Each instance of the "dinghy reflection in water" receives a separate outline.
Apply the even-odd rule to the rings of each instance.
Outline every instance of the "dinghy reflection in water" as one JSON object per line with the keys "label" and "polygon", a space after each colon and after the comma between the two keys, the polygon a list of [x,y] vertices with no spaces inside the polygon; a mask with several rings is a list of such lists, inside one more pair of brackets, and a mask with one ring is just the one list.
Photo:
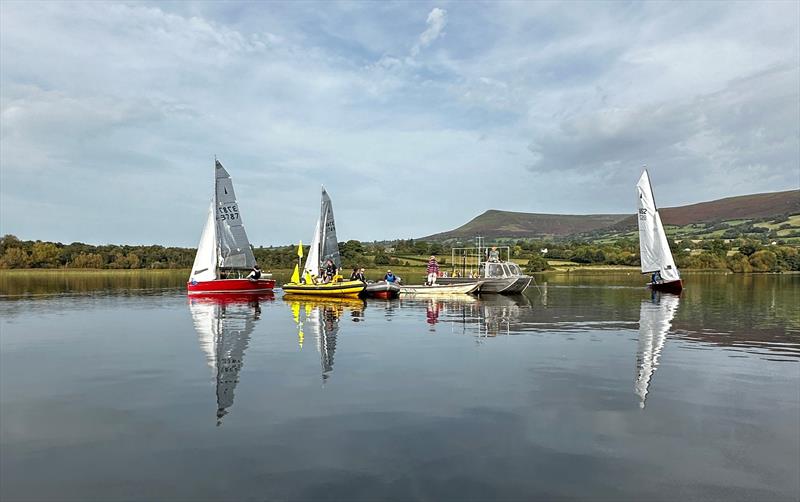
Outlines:
{"label": "dinghy reflection in water", "polygon": [[195,329],[198,335],[201,348],[205,352],[207,363],[211,369],[216,382],[217,426],[222,425],[222,419],[233,405],[235,388],[239,382],[239,377],[244,361],[244,353],[247,348],[256,323],[261,315],[260,300],[272,300],[273,296],[243,295],[193,295],[188,302]]}
{"label": "dinghy reflection in water", "polygon": [[659,364],[659,359],[679,303],[679,297],[671,294],[662,294],[654,292],[652,300],[646,300],[642,302],[640,312],[639,334],[637,352],[637,375],[635,383],[635,391],[640,400],[640,408],[644,409],[651,380]]}
{"label": "dinghy reflection in water", "polygon": [[363,321],[364,302],[356,299],[330,298],[318,301],[284,297],[285,301],[289,302],[298,330],[298,340],[302,349],[307,335],[313,336],[316,349],[320,357],[321,375],[323,384],[328,380],[333,370],[340,321],[349,309],[351,321],[358,322]]}

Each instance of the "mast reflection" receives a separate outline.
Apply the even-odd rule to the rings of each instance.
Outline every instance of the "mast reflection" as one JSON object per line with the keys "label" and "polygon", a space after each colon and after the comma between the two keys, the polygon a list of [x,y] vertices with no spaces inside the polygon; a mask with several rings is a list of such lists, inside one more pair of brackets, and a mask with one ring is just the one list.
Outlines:
{"label": "mast reflection", "polygon": [[673,320],[679,304],[679,296],[666,293],[653,292],[651,300],[642,301],[640,311],[639,334],[637,352],[637,374],[635,384],[635,391],[640,400],[639,407],[644,409],[651,380],[658,366],[660,356]]}
{"label": "mast reflection", "polygon": [[216,382],[217,426],[222,425],[222,419],[233,405],[234,393],[244,361],[244,354],[255,326],[261,315],[260,301],[273,300],[274,295],[192,295],[189,299],[189,306],[201,348],[206,355],[207,363],[212,370]]}
{"label": "mast reflection", "polygon": [[[290,304],[298,330],[298,340],[301,347],[307,333],[311,333],[314,337],[316,347],[320,357],[321,377],[324,384],[328,379],[333,370],[336,347],[339,330],[339,323],[346,311],[350,310],[350,319],[354,322],[361,322],[364,318],[363,312],[366,306],[362,300],[350,299],[334,299],[318,300],[311,298],[298,297],[285,297],[285,301]],[[304,313],[304,319],[300,314]]]}

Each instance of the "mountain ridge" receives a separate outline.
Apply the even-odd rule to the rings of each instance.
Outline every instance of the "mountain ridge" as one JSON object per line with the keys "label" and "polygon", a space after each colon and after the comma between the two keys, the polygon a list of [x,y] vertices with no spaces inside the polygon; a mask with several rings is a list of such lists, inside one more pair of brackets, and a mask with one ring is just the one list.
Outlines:
{"label": "mountain ridge", "polygon": [[[470,239],[478,235],[491,239],[504,238],[561,238],[604,231],[613,232],[628,231],[637,228],[635,213],[617,214],[587,214],[583,215],[567,214],[533,213],[489,209],[457,228],[423,237],[422,240],[441,241]],[[762,219],[785,215],[800,214],[800,190],[789,190],[736,196],[674,207],[659,208],[664,225],[706,224],[745,219]]]}

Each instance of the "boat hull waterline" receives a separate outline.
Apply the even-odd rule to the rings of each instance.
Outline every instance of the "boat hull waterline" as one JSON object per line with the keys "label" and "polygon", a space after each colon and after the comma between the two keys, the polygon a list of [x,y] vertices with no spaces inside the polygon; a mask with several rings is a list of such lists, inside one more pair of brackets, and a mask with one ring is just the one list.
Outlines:
{"label": "boat hull waterline", "polygon": [[324,297],[357,298],[365,288],[365,284],[360,281],[343,281],[343,282],[319,284],[303,284],[287,283],[282,286],[284,294],[289,295]]}
{"label": "boat hull waterline", "polygon": [[[517,276],[519,277],[497,278],[481,278],[482,284],[480,290],[481,294],[489,293],[496,294],[520,294],[524,292],[533,280],[532,276]],[[437,278],[437,282],[446,285],[451,285],[466,284],[469,279],[454,277],[449,277],[445,278]]]}
{"label": "boat hull waterline", "polygon": [[657,291],[676,294],[680,294],[683,288],[682,285],[682,280],[679,280],[667,282],[648,283],[648,287],[655,291]]}
{"label": "boat hull waterline", "polygon": [[191,281],[187,282],[188,294],[227,294],[231,293],[254,294],[268,292],[272,292],[275,285],[275,280],[271,279],[266,279],[252,280],[244,279],[222,279],[207,281]]}
{"label": "boat hull waterline", "polygon": [[483,281],[478,282],[457,284],[458,285],[435,285],[431,286],[419,285],[400,286],[400,294],[405,295],[437,295],[460,294],[466,294],[477,293],[480,291]]}
{"label": "boat hull waterline", "polygon": [[389,299],[396,298],[400,293],[400,288],[397,284],[389,283],[383,281],[381,282],[367,284],[363,294],[367,297],[382,299]]}

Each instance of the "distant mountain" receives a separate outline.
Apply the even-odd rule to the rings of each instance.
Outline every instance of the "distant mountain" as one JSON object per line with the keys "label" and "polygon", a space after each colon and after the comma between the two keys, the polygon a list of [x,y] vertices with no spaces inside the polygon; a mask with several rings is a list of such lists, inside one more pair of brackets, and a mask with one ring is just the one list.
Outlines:
{"label": "distant mountain", "polygon": [[[488,239],[511,238],[562,238],[574,235],[596,233],[605,231],[614,232],[636,229],[636,214],[564,215],[515,212],[496,210],[488,210],[458,228],[428,236],[421,239],[437,241],[469,240],[476,236],[482,236]],[[780,192],[766,193],[732,197],[684,206],[660,209],[664,225],[685,225],[695,223],[712,223],[733,220],[763,219],[791,214],[800,214],[800,189]]]}

